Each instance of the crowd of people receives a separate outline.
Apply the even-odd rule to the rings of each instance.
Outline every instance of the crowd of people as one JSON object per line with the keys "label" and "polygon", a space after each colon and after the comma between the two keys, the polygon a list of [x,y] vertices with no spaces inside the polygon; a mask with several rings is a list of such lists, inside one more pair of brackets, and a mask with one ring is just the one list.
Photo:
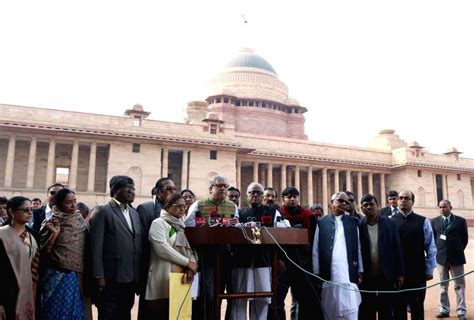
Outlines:
{"label": "crowd of people", "polygon": [[[308,230],[308,244],[298,246],[285,246],[278,259],[277,276],[277,294],[271,298],[261,297],[228,300],[225,319],[286,319],[286,308],[291,308],[291,319],[406,319],[409,312],[412,319],[424,319],[424,304],[427,281],[431,280],[436,266],[442,281],[453,277],[457,300],[455,312],[460,319],[466,319],[464,268],[468,231],[465,219],[452,213],[451,202],[446,199],[439,202],[440,215],[431,220],[413,211],[416,196],[410,190],[390,191],[388,197],[389,206],[380,209],[377,197],[370,194],[363,195],[358,206],[352,191],[338,191],[332,195],[329,209],[316,204],[307,209],[300,204],[299,189],[290,186],[282,190],[280,201],[276,190],[252,181],[242,196],[238,188],[230,186],[227,178],[217,175],[209,179],[209,195],[199,200],[189,188],[178,192],[171,177],[160,178],[153,187],[151,200],[134,207],[135,187],[133,179],[127,176],[113,176],[110,181],[110,201],[90,209],[83,203],[77,203],[75,191],[57,183],[49,187],[43,204],[39,198],[30,199],[22,196],[0,197],[0,264],[2,268],[2,282],[0,290],[0,320],[63,319],[92,319],[92,304],[97,307],[99,319],[130,319],[135,296],[139,295],[138,319],[169,319],[170,272],[182,273],[182,283],[189,284],[199,278],[199,294],[192,304],[192,319],[216,319],[214,281],[220,275],[221,292],[244,293],[272,291],[270,254],[266,246],[229,246],[224,243],[213,248],[193,248],[186,236],[185,229],[196,225],[197,218],[224,217],[243,224],[256,221],[285,228],[302,228]],[[449,317],[448,281],[441,284],[439,318]],[[214,261],[219,255],[223,272],[217,274]],[[291,290],[292,306],[285,306],[285,300]]]}

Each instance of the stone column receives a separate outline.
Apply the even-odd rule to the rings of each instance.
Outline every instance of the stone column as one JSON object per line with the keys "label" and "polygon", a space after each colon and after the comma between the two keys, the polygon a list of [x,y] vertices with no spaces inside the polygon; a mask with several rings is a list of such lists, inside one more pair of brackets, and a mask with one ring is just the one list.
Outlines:
{"label": "stone column", "polygon": [[162,148],[162,159],[163,157],[162,164],[162,177],[168,177],[168,149],[166,148]]}
{"label": "stone column", "polygon": [[301,190],[300,179],[300,169],[299,165],[296,165],[295,168],[295,186],[299,191]]}
{"label": "stone column", "polygon": [[4,187],[8,188],[12,187],[13,177],[14,162],[16,145],[16,136],[12,135],[13,136],[10,136],[7,154],[6,165],[5,170]]}
{"label": "stone column", "polygon": [[310,165],[307,170],[308,170],[308,204],[310,207],[313,203],[313,169]]}
{"label": "stone column", "polygon": [[281,166],[281,188],[280,193],[281,191],[281,190],[285,189],[287,185],[286,166],[285,163],[284,165],[283,163]]}
{"label": "stone column", "polygon": [[273,165],[272,163],[268,163],[267,166],[267,178],[266,187],[273,187]]}
{"label": "stone column", "polygon": [[78,164],[79,144],[77,140],[75,140],[73,144],[70,173],[69,187],[74,190],[76,189],[77,185],[77,178]]}
{"label": "stone column", "polygon": [[94,192],[95,190],[95,179],[96,159],[97,142],[92,142],[90,148],[89,168],[88,173],[88,182],[87,191],[90,192]]}
{"label": "stone column", "polygon": [[446,181],[447,183],[446,179],[446,175],[444,173],[440,176],[442,176],[442,199],[447,199],[447,192]]}
{"label": "stone column", "polygon": [[27,173],[26,188],[28,189],[32,189],[34,185],[35,168],[36,156],[37,143],[37,139],[36,137],[32,137],[30,145],[29,155],[28,162]]}
{"label": "stone column", "polygon": [[339,170],[337,169],[335,169],[334,174],[334,180],[335,192],[337,192],[341,191],[340,188],[339,174]]}
{"label": "stone column", "polygon": [[369,193],[373,195],[374,195],[373,182],[373,173],[371,172],[369,172],[368,179],[368,193]]}
{"label": "stone column", "polygon": [[182,153],[182,160],[181,179],[181,189],[185,189],[188,188],[188,152],[187,150],[183,150]]}
{"label": "stone column", "polygon": [[327,170],[328,169],[324,168],[322,170],[322,205],[323,207],[325,212],[329,211],[328,210],[328,187],[327,174]]}
{"label": "stone column", "polygon": [[48,187],[53,184],[53,180],[55,175],[55,146],[56,142],[55,139],[50,139],[49,143],[48,158],[47,165],[46,186],[44,187],[48,188]]}
{"label": "stone column", "polygon": [[240,191],[241,189],[241,170],[242,162],[239,160],[237,160],[236,165],[236,186]]}
{"label": "stone column", "polygon": [[259,176],[258,174],[259,162],[255,161],[253,163],[253,181],[251,182],[260,182],[258,181]]}
{"label": "stone column", "polygon": [[360,171],[358,171],[357,176],[358,182],[357,180],[358,185],[357,189],[357,197],[356,202],[359,203],[362,196],[362,172]]}
{"label": "stone column", "polygon": [[292,167],[287,168],[289,169],[287,173],[287,180],[286,185],[289,186],[293,186],[292,183],[292,173],[293,175]]}
{"label": "stone column", "polygon": [[351,172],[350,170],[346,170],[346,191],[352,191],[352,185],[351,176]]}
{"label": "stone column", "polygon": [[381,190],[380,195],[380,199],[381,207],[385,207],[386,205],[386,200],[387,198],[385,194],[385,175],[386,174],[382,173],[380,175],[380,186]]}

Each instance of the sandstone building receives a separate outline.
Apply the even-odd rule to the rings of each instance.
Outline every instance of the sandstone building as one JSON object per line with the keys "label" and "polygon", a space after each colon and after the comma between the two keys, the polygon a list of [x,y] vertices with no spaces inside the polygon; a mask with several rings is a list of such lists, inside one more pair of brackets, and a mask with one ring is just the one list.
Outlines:
{"label": "sandstone building", "polygon": [[207,194],[207,179],[217,173],[229,177],[231,184],[243,189],[253,180],[279,190],[292,184],[300,189],[302,204],[321,203],[327,209],[330,195],[336,190],[351,190],[359,197],[368,191],[383,200],[387,190],[407,188],[413,190],[416,196],[416,210],[429,216],[437,215],[436,205],[440,199],[447,198],[452,201],[455,212],[474,220],[474,160],[463,158],[454,147],[441,154],[431,154],[416,142],[407,143],[392,130],[381,130],[365,148],[308,141],[304,126],[306,108],[288,95],[288,89],[268,62],[250,49],[241,49],[229,61],[225,68],[208,83],[208,92],[200,100],[189,102],[184,111],[184,123],[176,123],[146,119],[151,114],[138,104],[125,111],[124,116],[114,116],[7,105],[0,106],[0,194],[7,195],[46,196],[45,187],[57,181],[64,183],[77,192],[78,199],[92,206],[108,200],[108,181],[113,175],[124,174],[132,176],[136,182],[137,204],[151,198],[150,191],[158,177],[170,175],[178,188],[191,188],[200,198]]}

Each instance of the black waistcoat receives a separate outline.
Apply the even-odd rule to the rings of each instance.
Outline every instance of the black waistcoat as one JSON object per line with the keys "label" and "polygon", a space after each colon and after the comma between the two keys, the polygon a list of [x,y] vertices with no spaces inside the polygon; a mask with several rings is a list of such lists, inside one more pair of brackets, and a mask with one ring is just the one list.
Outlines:
{"label": "black waistcoat", "polygon": [[400,239],[405,265],[405,284],[409,286],[416,285],[422,285],[426,283],[425,276],[425,261],[424,238],[424,232],[423,227],[426,218],[413,212],[406,217],[400,213],[393,215],[392,218],[397,224],[399,229]]}

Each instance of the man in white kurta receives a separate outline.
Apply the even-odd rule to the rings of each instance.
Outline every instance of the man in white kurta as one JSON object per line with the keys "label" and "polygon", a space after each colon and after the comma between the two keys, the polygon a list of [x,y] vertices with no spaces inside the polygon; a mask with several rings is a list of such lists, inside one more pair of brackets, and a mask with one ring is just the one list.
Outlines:
{"label": "man in white kurta", "polygon": [[[356,283],[354,283],[354,275],[351,282],[350,269],[350,263],[360,275],[363,271],[357,222],[349,220],[344,224],[342,219],[355,219],[345,214],[345,208],[348,196],[341,192],[335,193],[331,199],[333,210],[333,214],[327,216],[320,221],[316,230],[313,248],[313,272],[320,275],[322,271],[320,263],[324,263],[321,258],[320,244],[333,244],[326,248],[321,249],[332,251],[330,261],[330,279],[324,279],[331,282],[323,282],[322,297],[321,303],[325,319],[358,319],[358,308],[361,301],[361,297]],[[357,255],[349,260],[346,240],[345,225],[351,227],[348,232],[356,233],[357,245]],[[326,231],[323,226],[328,226],[334,233],[321,232],[321,228]],[[331,221],[333,225],[331,228]]]}

